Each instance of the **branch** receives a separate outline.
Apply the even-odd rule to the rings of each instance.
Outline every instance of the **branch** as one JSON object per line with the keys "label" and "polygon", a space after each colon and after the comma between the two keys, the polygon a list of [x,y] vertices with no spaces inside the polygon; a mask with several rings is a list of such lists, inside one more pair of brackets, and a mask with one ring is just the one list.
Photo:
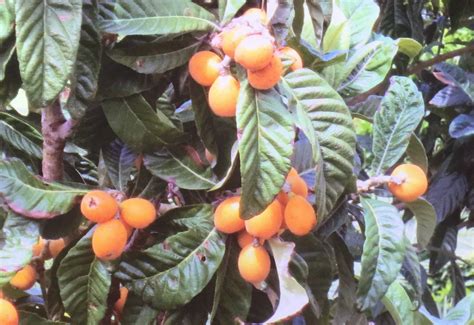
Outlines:
{"label": "branch", "polygon": [[357,193],[362,193],[370,191],[379,186],[389,183],[401,184],[405,181],[399,177],[390,176],[382,175],[377,175],[379,176],[374,176],[364,181],[358,180],[357,181]]}
{"label": "branch", "polygon": [[471,43],[471,44],[465,47],[449,52],[443,54],[435,57],[429,60],[420,62],[415,65],[410,66],[407,70],[408,75],[409,74],[416,74],[425,69],[431,66],[449,59],[466,53],[473,52],[474,52],[474,43]]}

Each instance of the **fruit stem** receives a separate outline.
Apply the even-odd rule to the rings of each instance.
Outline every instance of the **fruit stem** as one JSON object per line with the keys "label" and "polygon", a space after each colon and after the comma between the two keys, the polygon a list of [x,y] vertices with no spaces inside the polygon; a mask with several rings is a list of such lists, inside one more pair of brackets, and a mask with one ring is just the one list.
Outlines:
{"label": "fruit stem", "polygon": [[403,178],[395,176],[382,175],[378,175],[376,176],[371,177],[365,181],[357,180],[357,193],[362,193],[370,191],[377,187],[381,186],[388,183],[394,183],[398,185],[400,185],[406,180]]}
{"label": "fruit stem", "polygon": [[232,58],[226,55],[223,59],[221,63],[220,64],[220,69],[219,74],[222,76],[227,75],[229,72],[229,67],[232,60]]}

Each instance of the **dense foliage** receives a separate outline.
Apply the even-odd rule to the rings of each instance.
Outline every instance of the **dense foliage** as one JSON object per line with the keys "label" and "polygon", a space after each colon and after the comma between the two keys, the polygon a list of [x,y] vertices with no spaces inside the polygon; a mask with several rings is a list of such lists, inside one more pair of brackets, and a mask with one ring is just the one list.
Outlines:
{"label": "dense foliage", "polygon": [[[474,321],[473,267],[474,176],[474,6],[470,0],[261,0],[70,0],[66,1],[0,0],[0,297],[15,304],[21,324],[232,324],[236,322],[298,324],[467,324]],[[277,49],[289,45],[301,55],[304,68],[293,70],[291,57],[282,57],[283,74],[272,88],[259,91],[240,62],[223,60],[240,85],[234,117],[217,117],[207,88],[191,79],[188,64],[195,52],[209,50],[224,58],[220,42],[221,32],[245,20],[241,15],[252,6],[265,9],[269,20],[249,25],[265,29]],[[291,227],[258,246],[271,255],[270,273],[263,282],[252,284],[242,279],[237,235],[221,232],[214,226],[214,208],[226,198],[240,195],[239,217],[249,220],[265,211],[282,191],[290,192],[287,176],[293,166],[310,191],[307,200],[313,206],[318,223],[309,234],[297,237]],[[126,199],[138,197],[148,200],[139,207],[150,212],[146,223],[112,233],[100,245],[123,243],[118,253],[98,254],[94,237],[99,228],[80,204],[83,196],[95,189],[105,190],[115,199],[109,204],[110,218],[123,213],[117,227],[122,228]],[[392,188],[402,181],[393,170],[403,163],[418,165],[430,182],[425,195],[406,200]],[[229,100],[223,87],[213,95],[226,104]],[[116,302],[126,289],[128,298]]]}

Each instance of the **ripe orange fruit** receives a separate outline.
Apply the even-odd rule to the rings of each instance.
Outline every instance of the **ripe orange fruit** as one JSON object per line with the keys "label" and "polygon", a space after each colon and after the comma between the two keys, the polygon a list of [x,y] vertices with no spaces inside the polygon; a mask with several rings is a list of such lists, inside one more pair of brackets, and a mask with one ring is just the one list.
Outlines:
{"label": "ripe orange fruit", "polygon": [[391,175],[392,177],[396,177],[402,179],[402,183],[399,185],[393,182],[388,183],[388,187],[391,193],[398,199],[403,202],[411,202],[417,199],[426,192],[428,185],[428,181],[425,172],[421,168],[416,165],[412,164],[402,164],[394,169]]}
{"label": "ripe orange fruit", "polygon": [[37,243],[33,245],[33,257],[37,257],[40,256],[44,248],[45,244],[45,240],[41,237],[40,237]]}
{"label": "ripe orange fruit", "polygon": [[308,234],[315,226],[317,222],[317,217],[315,212],[313,208],[309,202],[303,197],[298,195],[292,195],[289,200],[286,206],[284,216],[285,223],[289,231],[298,236],[302,236]]}
{"label": "ripe orange fruit", "polygon": [[92,247],[95,254],[99,259],[106,260],[112,260],[117,258],[121,255],[125,248],[127,241],[127,232],[123,224],[120,220],[114,219],[107,222],[99,224],[95,230],[92,237]]}
{"label": "ripe orange fruit", "polygon": [[141,229],[145,228],[155,221],[157,212],[154,205],[149,201],[145,199],[141,198],[133,198],[125,200],[121,203],[120,208],[120,212],[121,216],[126,223],[130,226],[134,228]]}
{"label": "ripe orange fruit", "polygon": [[288,173],[287,177],[290,176],[299,176],[299,175],[296,169],[292,167],[291,167],[289,172]]}
{"label": "ripe orange fruit", "polygon": [[214,214],[214,222],[216,229],[224,233],[229,234],[237,232],[243,229],[245,225],[244,220],[240,218],[240,212],[239,214],[240,204],[240,196],[234,196],[226,199],[219,204]]}
{"label": "ripe orange fruit", "polygon": [[234,58],[235,50],[240,43],[247,35],[251,33],[251,29],[247,27],[242,26],[238,26],[226,31],[221,34],[222,36],[222,42],[221,44],[223,52],[229,57]]}
{"label": "ripe orange fruit", "polygon": [[258,283],[266,279],[270,271],[271,261],[268,253],[263,246],[248,245],[242,249],[239,255],[238,260],[238,268],[241,276],[245,280],[251,283]]}
{"label": "ripe orange fruit", "polygon": [[293,61],[292,65],[289,68],[293,71],[303,68],[303,64],[302,59],[298,52],[292,48],[288,47],[284,47],[279,50],[280,55],[281,54],[282,54],[287,57],[291,58]]}
{"label": "ripe orange fruit", "polygon": [[248,80],[251,86],[256,89],[263,90],[269,89],[275,86],[278,82],[283,72],[283,66],[280,58],[275,55],[267,66],[262,69],[254,71],[248,70],[247,72]]}
{"label": "ripe orange fruit", "polygon": [[99,223],[104,222],[110,220],[114,217],[118,210],[118,205],[115,199],[109,194],[103,191],[98,190],[94,190],[89,192],[83,197],[80,208],[83,215],[90,221]]}
{"label": "ripe orange fruit", "polygon": [[258,8],[250,8],[244,12],[243,16],[247,17],[250,19],[255,20],[259,20],[261,23],[266,25],[268,23],[268,19],[267,15],[265,11]]}
{"label": "ripe orange fruit", "polygon": [[[251,235],[246,231],[244,230],[240,232],[239,231],[237,238],[240,248],[243,248],[253,243],[255,238],[257,238]],[[259,239],[258,241],[260,245],[263,245],[265,241],[264,239]]]}
{"label": "ripe orange fruit", "polygon": [[[297,174],[295,175],[290,172],[288,176],[287,175],[286,183],[289,185],[291,193],[302,196],[302,197],[306,198],[308,194],[308,187],[306,183],[303,178],[302,178]],[[288,203],[289,199],[288,194],[281,190],[277,196],[278,201],[279,200],[282,205],[286,205]]]}
{"label": "ripe orange fruit", "polygon": [[210,51],[201,51],[194,54],[191,58],[188,65],[190,75],[197,83],[203,86],[211,86],[214,81],[216,80],[219,75],[220,67],[222,60],[218,55]]}
{"label": "ripe orange fruit", "polygon": [[134,228],[127,224],[124,220],[120,214],[120,218],[117,220],[121,221],[125,228],[127,232],[127,238],[129,238],[133,232]]}
{"label": "ripe orange fruit", "polygon": [[123,309],[128,295],[128,289],[125,287],[120,287],[120,295],[119,299],[115,302],[114,307],[114,309],[119,315],[122,314]]}
{"label": "ripe orange fruit", "polygon": [[209,105],[211,109],[217,116],[226,117],[232,117],[236,115],[237,102],[240,88],[239,82],[231,75],[227,75],[223,76],[219,76],[212,85],[209,91],[209,95],[208,99]]}
{"label": "ripe orange fruit", "polygon": [[30,289],[34,285],[36,281],[36,277],[37,273],[35,268],[31,265],[27,265],[18,271],[10,281],[10,284],[15,287],[21,290],[26,290]]}
{"label": "ripe orange fruit", "polygon": [[49,241],[49,252],[52,258],[54,258],[63,250],[66,245],[64,240],[63,238],[59,238],[59,239]]}
{"label": "ripe orange fruit", "polygon": [[14,305],[8,301],[4,299],[0,299],[0,324],[5,325],[18,325],[19,323],[19,318],[18,313]]}
{"label": "ripe orange fruit", "polygon": [[278,200],[274,200],[261,214],[255,216],[250,219],[245,221],[245,226],[246,230],[249,234],[259,238],[268,239],[270,238],[278,232],[281,226],[283,218],[281,205]]}
{"label": "ripe orange fruit", "polygon": [[245,68],[249,70],[258,70],[262,69],[268,65],[272,59],[274,50],[272,42],[268,38],[261,35],[251,35],[246,38],[240,42],[235,51],[234,59]]}

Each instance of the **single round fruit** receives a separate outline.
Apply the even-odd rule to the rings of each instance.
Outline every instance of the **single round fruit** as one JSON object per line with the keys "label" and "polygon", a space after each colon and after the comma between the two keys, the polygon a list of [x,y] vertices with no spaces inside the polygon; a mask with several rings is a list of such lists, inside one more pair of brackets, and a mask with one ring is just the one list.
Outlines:
{"label": "single round fruit", "polygon": [[92,237],[92,247],[95,254],[99,259],[106,260],[112,260],[117,258],[121,255],[125,248],[127,241],[127,232],[123,224],[120,220],[114,219],[105,223],[99,224],[95,230]]}
{"label": "single round fruit", "polygon": [[83,197],[80,208],[83,215],[90,221],[99,223],[104,222],[110,220],[114,217],[118,210],[118,205],[115,199],[109,194],[103,191],[98,190],[94,190],[89,192]]}
{"label": "single round fruit", "polygon": [[41,237],[39,237],[39,239],[37,243],[33,245],[33,257],[39,257],[41,254],[45,246],[45,240]]}
{"label": "single round fruit", "polygon": [[279,50],[279,53],[286,57],[290,58],[294,61],[293,62],[289,68],[293,71],[303,68],[303,64],[302,59],[298,52],[292,48],[288,47],[284,47]]}
{"label": "single round fruit", "polygon": [[231,75],[226,75],[224,76],[219,76],[212,85],[209,91],[209,96],[208,100],[210,108],[217,116],[226,117],[232,117],[236,115],[237,102],[240,88],[239,82]]}
{"label": "single round fruit", "polygon": [[273,57],[268,65],[262,69],[254,71],[248,70],[247,73],[249,82],[252,87],[259,90],[264,90],[269,89],[275,86],[278,82],[283,72],[283,66],[281,61],[278,56],[273,56]]}
{"label": "single round fruit", "polygon": [[219,204],[214,214],[214,222],[216,229],[224,233],[229,234],[237,232],[241,230],[245,227],[244,220],[240,218],[240,212],[239,214],[240,204],[240,196],[234,196],[226,199]]}
{"label": "single round fruit", "polygon": [[26,290],[30,289],[34,285],[36,281],[36,277],[37,273],[34,267],[30,265],[26,265],[25,267],[18,271],[10,281],[10,284],[15,287],[21,290]]}
{"label": "single round fruit", "polygon": [[0,324],[5,325],[15,325],[19,324],[19,318],[18,313],[14,305],[8,301],[4,299],[0,299]]}
{"label": "single round fruit", "polygon": [[251,283],[258,283],[266,279],[270,271],[271,263],[270,258],[268,253],[263,246],[248,245],[242,249],[239,255],[238,260],[238,268],[241,276],[245,280]]}
{"label": "single round fruit", "polygon": [[251,29],[247,27],[242,26],[238,26],[233,28],[222,33],[222,42],[221,44],[223,52],[229,57],[234,58],[235,52],[236,47],[240,44],[241,41],[247,37],[251,33]]}
{"label": "single round fruit", "polygon": [[388,187],[391,193],[398,199],[403,202],[411,202],[417,199],[426,192],[428,185],[428,181],[425,173],[419,166],[412,164],[403,164],[396,167],[393,171],[391,175],[393,177],[400,178],[403,182],[399,185],[394,182],[389,182]]}
{"label": "single round fruit", "polygon": [[120,214],[124,221],[130,226],[134,228],[141,229],[145,228],[155,221],[157,212],[154,205],[149,201],[145,199],[141,198],[132,198],[126,200],[121,203],[120,208]]}
{"label": "single round fruit", "polygon": [[234,59],[245,68],[249,70],[258,70],[262,69],[268,65],[272,59],[273,55],[273,46],[272,42],[268,38],[261,35],[251,35],[246,38],[240,42],[235,51]]}
{"label": "single round fruit", "polygon": [[[255,238],[257,238],[251,235],[246,231],[244,230],[240,232],[239,231],[237,238],[238,243],[241,249],[253,243]],[[258,242],[261,245],[263,245],[265,241],[264,239],[259,239]]]}
{"label": "single round fruit", "polygon": [[268,19],[267,15],[265,11],[258,8],[250,8],[244,12],[243,16],[248,18],[252,20],[257,20],[261,22],[261,23],[265,25],[268,23]]}
{"label": "single round fruit", "polygon": [[296,195],[292,195],[289,200],[287,204],[285,210],[284,219],[288,230],[294,234],[298,236],[303,236],[309,233],[316,225],[317,221],[317,217],[315,211],[311,205],[304,197]]}
{"label": "single round fruit", "polygon": [[63,238],[59,238],[59,239],[49,241],[49,252],[52,258],[53,258],[57,257],[59,253],[63,250],[66,245],[64,240]]}
{"label": "single round fruit", "polygon": [[283,218],[281,205],[278,200],[274,200],[262,213],[251,218],[245,221],[245,226],[246,230],[249,234],[259,238],[268,239],[270,238],[278,232],[281,226]]}
{"label": "single round fruit", "polygon": [[214,81],[216,80],[219,75],[220,67],[222,60],[218,55],[210,51],[201,51],[194,54],[191,58],[188,66],[191,77],[199,84],[203,86],[211,86]]}
{"label": "single round fruit", "polygon": [[[298,175],[291,175],[289,174],[286,180],[286,184],[288,184],[290,189],[291,194],[292,193],[303,197],[306,198],[308,194],[308,187],[306,183],[303,178],[302,178]],[[277,194],[277,199],[279,200],[282,205],[286,205],[288,203],[289,199],[288,194],[284,191],[280,191],[278,195]]]}
{"label": "single round fruit", "polygon": [[128,295],[128,289],[125,287],[120,287],[119,292],[120,290],[120,295],[119,299],[115,302],[114,307],[114,309],[119,315],[122,314],[123,309]]}

